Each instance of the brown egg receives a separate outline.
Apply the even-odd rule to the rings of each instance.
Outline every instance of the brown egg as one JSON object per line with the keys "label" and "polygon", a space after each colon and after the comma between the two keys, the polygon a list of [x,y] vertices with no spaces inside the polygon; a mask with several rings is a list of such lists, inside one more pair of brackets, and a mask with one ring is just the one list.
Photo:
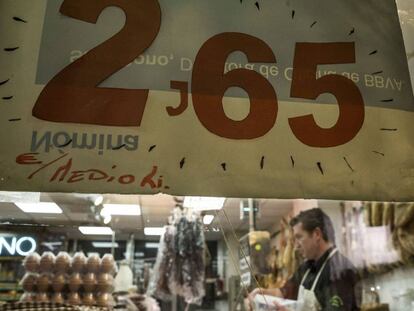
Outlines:
{"label": "brown egg", "polygon": [[36,296],[36,302],[49,302],[49,298],[47,294],[48,293],[43,292],[39,292]]}
{"label": "brown egg", "polygon": [[26,292],[30,292],[34,290],[37,282],[38,276],[37,274],[30,273],[26,273],[22,279],[21,282],[21,284],[23,288]]}
{"label": "brown egg", "polygon": [[73,256],[71,268],[73,272],[83,272],[85,268],[87,260],[87,259],[83,252],[78,252]]}
{"label": "brown egg", "polygon": [[113,290],[113,286],[114,280],[112,275],[107,273],[101,273],[103,274],[99,274],[97,280],[97,290],[100,292],[107,293],[111,293]]}
{"label": "brown egg", "polygon": [[52,286],[54,291],[57,292],[61,292],[64,287],[66,283],[66,278],[64,274],[57,274],[53,277],[52,282]]}
{"label": "brown egg", "polygon": [[59,273],[65,273],[69,270],[70,264],[70,256],[65,252],[58,252],[60,253],[56,256],[55,265],[55,271]]}
{"label": "brown egg", "polygon": [[46,272],[51,273],[49,272],[53,271],[55,261],[55,257],[53,253],[51,252],[46,252],[42,254],[39,265],[39,271],[42,272]]}
{"label": "brown egg", "polygon": [[68,284],[71,292],[77,292],[83,283],[82,278],[80,273],[73,273],[69,278]]}
{"label": "brown egg", "polygon": [[36,297],[33,293],[27,293],[27,292],[23,294],[20,298],[20,302],[34,302]]}
{"label": "brown egg", "polygon": [[52,295],[51,302],[54,303],[59,304],[63,304],[65,301],[63,296],[62,293],[58,292],[60,293],[55,293]]}
{"label": "brown egg", "polygon": [[97,281],[96,279],[96,275],[93,273],[88,273],[84,275],[83,280],[83,287],[86,292],[93,292],[95,289]]}
{"label": "brown egg", "polygon": [[67,303],[71,305],[80,305],[81,303],[81,298],[79,294],[79,293],[75,292],[77,293],[70,293],[68,296]]}
{"label": "brown egg", "polygon": [[40,255],[37,253],[34,253],[30,254],[25,258],[23,263],[24,267],[27,272],[38,272],[40,260]]}
{"label": "brown egg", "polygon": [[87,260],[87,270],[88,272],[92,272],[94,273],[98,272],[98,271],[100,267],[100,259],[98,255],[97,254],[93,254],[89,256]]}
{"label": "brown egg", "polygon": [[97,305],[103,307],[113,306],[114,305],[114,301],[112,295],[113,294],[105,293],[100,293],[96,295],[97,299]]}
{"label": "brown egg", "polygon": [[95,297],[93,293],[87,293],[85,294],[84,295],[82,301],[83,304],[89,306],[96,305],[96,302]]}
{"label": "brown egg", "polygon": [[115,272],[115,262],[114,258],[112,254],[105,254],[102,258],[100,268],[101,272],[114,274],[113,273]]}
{"label": "brown egg", "polygon": [[44,273],[39,276],[37,280],[37,288],[39,292],[47,292],[49,288],[51,281],[51,276],[48,274]]}

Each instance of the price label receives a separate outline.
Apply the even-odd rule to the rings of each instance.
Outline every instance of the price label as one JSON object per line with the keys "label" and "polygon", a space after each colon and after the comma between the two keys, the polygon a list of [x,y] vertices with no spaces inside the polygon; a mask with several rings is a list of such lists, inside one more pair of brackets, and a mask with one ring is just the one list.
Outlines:
{"label": "price label", "polygon": [[406,55],[395,0],[386,0],[379,6],[375,1],[343,0],[240,1],[100,0],[47,0],[30,3],[24,0],[4,0],[0,14],[0,34],[3,44],[0,59],[0,111],[4,118],[0,135],[0,190],[11,190],[104,193],[160,193],[237,197],[315,198],[366,200],[413,200],[414,166],[413,154],[414,102]]}
{"label": "price label", "polygon": [[[93,0],[86,2],[75,0],[65,0],[59,11],[64,15],[94,24],[104,9],[110,6],[117,6],[123,10],[127,18],[124,26],[119,33],[102,43],[62,70],[44,88],[33,109],[33,116],[47,121],[118,126],[140,126],[143,117],[148,97],[149,89],[137,89],[131,90],[99,87],[100,83],[141,55],[154,41],[160,29],[161,21],[161,7],[157,0],[144,0],[129,2],[118,0]],[[205,42],[199,50],[194,65],[191,90],[194,109],[201,124],[209,131],[219,136],[231,139],[255,139],[263,136],[275,126],[278,113],[278,100],[275,90],[265,77],[254,71],[246,69],[237,69],[224,73],[226,60],[232,52],[243,52],[250,63],[276,63],[276,58],[271,47],[261,39],[244,33],[225,32],[216,35]],[[322,128],[315,121],[312,115],[306,115],[289,118],[289,123],[292,131],[301,142],[311,147],[333,147],[345,144],[354,138],[360,130],[364,121],[364,101],[357,85],[349,78],[334,74],[330,74],[317,79],[317,65],[355,63],[355,46],[353,42],[328,43],[297,43],[295,51],[291,92],[291,97],[315,100],[321,94],[328,93],[335,96],[339,109],[338,121],[331,128]],[[250,111],[247,117],[239,122],[226,117],[223,107],[223,98],[229,87],[239,87],[247,92],[250,100]]]}

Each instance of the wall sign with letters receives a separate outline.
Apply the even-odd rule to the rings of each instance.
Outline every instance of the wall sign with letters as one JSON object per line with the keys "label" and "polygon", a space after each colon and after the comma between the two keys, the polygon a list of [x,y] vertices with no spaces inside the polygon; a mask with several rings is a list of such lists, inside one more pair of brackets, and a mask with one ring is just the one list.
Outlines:
{"label": "wall sign with letters", "polygon": [[32,252],[36,251],[37,245],[36,241],[32,237],[26,236],[2,235],[0,235],[0,257],[7,256],[26,256]]}
{"label": "wall sign with letters", "polygon": [[1,70],[0,77],[1,118],[0,147],[0,190],[131,193],[159,193],[248,197],[413,200],[414,162],[412,156],[414,149],[414,101],[396,5],[393,0],[376,1],[306,0],[242,2],[238,1],[98,0],[38,0],[30,3],[22,0],[4,0],[0,5]]}

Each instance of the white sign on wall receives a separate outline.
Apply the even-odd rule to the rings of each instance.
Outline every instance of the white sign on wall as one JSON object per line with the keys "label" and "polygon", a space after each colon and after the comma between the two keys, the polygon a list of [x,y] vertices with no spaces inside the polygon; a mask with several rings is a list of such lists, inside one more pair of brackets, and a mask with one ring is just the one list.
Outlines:
{"label": "white sign on wall", "polygon": [[35,251],[37,247],[37,243],[32,237],[26,236],[0,235],[0,257],[9,256],[26,256],[31,253]]}
{"label": "white sign on wall", "polygon": [[111,193],[160,193],[233,197],[306,198],[393,201],[414,201],[414,101],[405,48],[395,0],[332,0],[246,1],[95,0],[1,0],[0,6],[0,190],[13,191]]}

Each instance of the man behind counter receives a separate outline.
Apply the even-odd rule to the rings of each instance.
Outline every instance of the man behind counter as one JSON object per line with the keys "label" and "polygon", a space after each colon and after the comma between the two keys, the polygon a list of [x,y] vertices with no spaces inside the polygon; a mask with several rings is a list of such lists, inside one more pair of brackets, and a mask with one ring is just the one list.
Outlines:
{"label": "man behind counter", "polygon": [[[321,209],[316,208],[304,211],[290,221],[290,224],[293,229],[295,241],[295,248],[306,260],[281,289],[261,289],[257,288],[250,293],[248,298],[252,305],[254,297],[258,294],[270,295],[298,301],[302,306],[301,311],[309,311],[324,310],[322,311],[341,310],[350,311],[359,310],[361,293],[358,282],[359,278],[354,266],[346,257],[339,253],[335,245],[335,234],[331,220]],[[278,304],[277,310],[287,310]]]}

